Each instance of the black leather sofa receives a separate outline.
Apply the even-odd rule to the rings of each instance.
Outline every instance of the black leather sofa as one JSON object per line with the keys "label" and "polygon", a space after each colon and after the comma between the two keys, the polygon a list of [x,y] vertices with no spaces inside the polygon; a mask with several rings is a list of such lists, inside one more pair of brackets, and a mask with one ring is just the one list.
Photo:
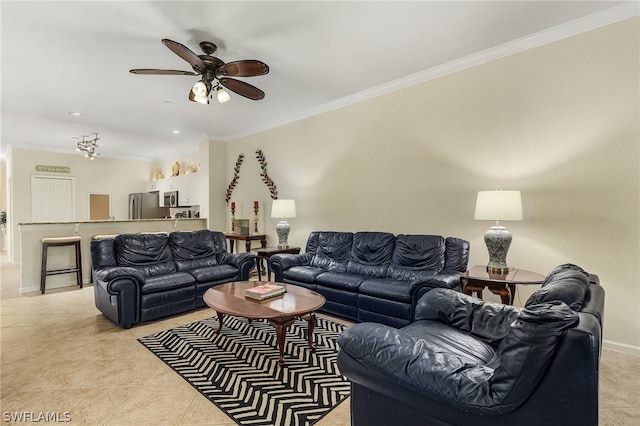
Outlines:
{"label": "black leather sofa", "polygon": [[226,241],[223,233],[209,230],[200,230],[189,232],[174,232],[170,234],[120,234],[113,239],[95,240],[91,242],[92,271],[94,278],[95,305],[108,318],[121,327],[129,328],[136,324],[195,309],[204,306],[203,293],[213,286],[227,282],[248,280],[249,272],[255,265],[255,256],[249,253],[231,254],[227,252]]}
{"label": "black leather sofa", "polygon": [[469,243],[462,239],[432,235],[395,235],[384,232],[336,232],[316,231],[309,235],[304,254],[279,254],[271,256],[269,264],[277,282],[296,284],[317,291],[327,299],[321,311],[358,322],[372,321],[399,327],[409,324],[413,318],[416,303],[424,293],[433,288],[448,288],[461,291],[460,276],[467,270]]}
{"label": "black leather sofa", "polygon": [[597,426],[598,422],[598,376],[601,348],[604,293],[597,276],[588,274],[574,265],[561,265],[548,275],[541,289],[528,299],[524,308],[488,302],[447,289],[434,289],[422,297],[416,309],[416,320],[405,328],[395,329],[381,324],[363,323],[348,327],[339,338],[338,368],[352,381],[351,406],[351,425],[358,426],[380,424],[413,425],[559,425]]}

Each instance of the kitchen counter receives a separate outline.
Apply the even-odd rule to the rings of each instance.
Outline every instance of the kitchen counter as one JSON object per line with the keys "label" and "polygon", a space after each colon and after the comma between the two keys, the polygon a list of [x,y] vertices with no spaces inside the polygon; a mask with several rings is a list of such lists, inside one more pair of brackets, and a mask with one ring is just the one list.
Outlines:
{"label": "kitchen counter", "polygon": [[34,222],[18,223],[19,226],[34,225],[48,225],[55,224],[53,225],[76,224],[85,224],[108,223],[131,223],[154,222],[181,221],[202,221],[207,219],[201,218],[156,218],[152,219],[143,219],[113,220],[101,220],[79,221],[50,222]]}
{"label": "kitchen counter", "polygon": [[[20,263],[21,275],[20,292],[25,293],[39,290],[42,250],[41,239],[45,237],[57,237],[77,235],[82,237],[81,245],[83,280],[85,284],[90,282],[91,261],[90,248],[91,236],[99,234],[112,234],[150,232],[160,232],[187,231],[207,229],[207,218],[168,218],[166,219],[105,220],[50,222],[26,223],[19,223],[20,237]],[[67,247],[55,247],[49,249],[48,258],[48,269],[62,268],[74,262],[73,251]],[[47,289],[61,287],[76,286],[74,274],[47,276]]]}

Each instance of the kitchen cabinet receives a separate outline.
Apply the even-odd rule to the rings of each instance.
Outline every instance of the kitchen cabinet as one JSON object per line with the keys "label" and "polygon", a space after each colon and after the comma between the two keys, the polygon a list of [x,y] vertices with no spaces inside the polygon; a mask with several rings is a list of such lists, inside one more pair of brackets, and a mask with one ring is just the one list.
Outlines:
{"label": "kitchen cabinet", "polygon": [[180,197],[181,203],[192,206],[193,205],[198,205],[200,204],[202,188],[203,188],[201,174],[199,173],[192,173],[180,177],[182,177]]}
{"label": "kitchen cabinet", "polygon": [[159,200],[160,206],[164,208],[164,192],[171,191],[178,191],[178,195],[180,204],[187,206],[200,204],[201,196],[203,185],[202,178],[203,174],[199,173],[191,173],[188,174],[170,177],[160,180],[154,181],[156,189],[160,195]]}
{"label": "kitchen cabinet", "polygon": [[159,191],[159,185],[157,180],[147,181],[147,192],[152,192]]}

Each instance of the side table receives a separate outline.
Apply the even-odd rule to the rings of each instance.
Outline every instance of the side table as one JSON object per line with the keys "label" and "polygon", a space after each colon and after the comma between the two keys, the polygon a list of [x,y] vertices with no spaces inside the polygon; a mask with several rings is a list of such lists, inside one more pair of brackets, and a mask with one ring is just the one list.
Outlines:
{"label": "side table", "polygon": [[267,246],[266,235],[264,234],[253,234],[245,236],[233,234],[225,234],[225,238],[229,240],[230,253],[234,253],[235,241],[245,241],[246,252],[251,252],[251,247],[252,241],[260,241],[262,249]]}
{"label": "side table", "polygon": [[271,279],[271,271],[268,260],[273,255],[282,253],[299,254],[301,248],[299,247],[277,248],[279,247],[263,247],[257,250],[256,260],[258,273],[258,280],[261,281],[263,268],[262,264],[263,260],[266,260],[267,266],[267,278],[269,282]]}
{"label": "side table", "polygon": [[475,291],[477,298],[482,298],[482,292],[485,287],[494,294],[499,295],[502,303],[512,305],[515,297],[516,289],[516,285],[520,284],[527,285],[538,285],[543,283],[545,276],[537,273],[521,269],[514,268],[510,270],[508,274],[504,275],[491,274],[487,272],[486,266],[480,265],[476,265],[469,269],[461,278],[463,286],[463,292],[471,296]]}

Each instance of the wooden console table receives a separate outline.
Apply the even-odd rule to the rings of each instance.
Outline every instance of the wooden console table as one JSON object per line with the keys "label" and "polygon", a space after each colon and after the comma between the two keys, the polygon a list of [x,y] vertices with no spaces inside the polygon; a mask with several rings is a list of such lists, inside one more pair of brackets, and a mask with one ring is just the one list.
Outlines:
{"label": "wooden console table", "polygon": [[469,269],[462,277],[463,290],[465,294],[472,295],[475,291],[477,298],[482,298],[482,292],[485,287],[494,294],[499,295],[502,303],[512,305],[515,297],[516,287],[517,284],[531,285],[539,285],[543,283],[545,276],[534,272],[514,268],[510,270],[508,274],[504,275],[489,274],[484,265],[476,265]]}
{"label": "wooden console table", "polygon": [[250,252],[251,250],[252,241],[260,241],[262,249],[267,246],[266,235],[264,234],[254,234],[245,236],[232,234],[225,234],[225,238],[230,241],[230,253],[234,253],[235,241],[245,241],[246,252]]}

